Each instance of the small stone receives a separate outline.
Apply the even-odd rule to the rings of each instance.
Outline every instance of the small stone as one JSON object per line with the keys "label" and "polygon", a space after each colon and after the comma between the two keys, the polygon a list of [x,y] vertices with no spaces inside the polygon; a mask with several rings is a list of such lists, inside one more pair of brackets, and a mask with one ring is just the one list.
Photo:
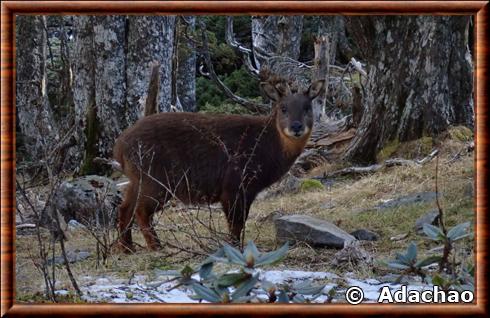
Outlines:
{"label": "small stone", "polygon": [[372,265],[373,261],[373,256],[360,246],[359,242],[354,241],[348,243],[344,248],[335,254],[332,261],[332,265],[337,266],[335,267],[340,267],[344,265],[353,265],[357,264]]}
{"label": "small stone", "polygon": [[353,236],[357,239],[359,240],[370,241],[374,241],[378,240],[379,236],[374,232],[370,231],[366,229],[360,229],[350,233]]}
{"label": "small stone", "polygon": [[67,224],[69,230],[73,231],[76,230],[86,229],[86,226],[85,226],[77,221],[75,220],[70,220]]}
{"label": "small stone", "polygon": [[295,215],[288,215],[275,219],[276,237],[279,242],[289,241],[294,242],[300,241],[314,246],[318,246],[336,248],[343,248],[346,243],[357,240],[353,236],[331,223],[324,220],[305,215]]}
{"label": "small stone", "polygon": [[409,233],[401,233],[403,234],[396,235],[392,237],[390,237],[390,240],[393,241],[400,241],[408,237]]}

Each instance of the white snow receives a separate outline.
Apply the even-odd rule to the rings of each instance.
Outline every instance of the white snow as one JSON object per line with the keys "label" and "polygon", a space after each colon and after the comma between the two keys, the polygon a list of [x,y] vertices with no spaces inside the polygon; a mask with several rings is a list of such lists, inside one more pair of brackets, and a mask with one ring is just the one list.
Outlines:
{"label": "white snow", "polygon": [[[83,299],[90,302],[133,303],[194,303],[199,302],[188,297],[194,294],[191,288],[184,286],[175,287],[178,281],[168,281],[171,277],[159,275],[156,280],[148,281],[148,276],[142,275],[135,275],[131,280],[105,276],[97,278],[85,277],[86,284],[82,283],[81,289],[83,294]],[[400,284],[381,283],[375,279],[367,279],[363,280],[357,279],[352,275],[346,275],[342,278],[333,273],[292,270],[271,270],[267,271],[259,270],[260,277],[275,284],[303,282],[310,279],[314,284],[327,283],[323,291],[325,293],[343,281],[349,286],[357,286],[363,289],[365,301],[370,302],[376,301],[382,287],[387,286],[394,291],[401,288]],[[432,287],[425,285],[409,285],[407,290],[422,290]],[[338,291],[334,301],[344,298],[345,288]],[[327,298],[326,294],[317,298],[314,302],[323,303]],[[261,298],[267,297],[261,289],[253,291]],[[65,289],[56,291],[61,295],[68,293]],[[199,281],[199,274],[194,274],[193,278]]]}

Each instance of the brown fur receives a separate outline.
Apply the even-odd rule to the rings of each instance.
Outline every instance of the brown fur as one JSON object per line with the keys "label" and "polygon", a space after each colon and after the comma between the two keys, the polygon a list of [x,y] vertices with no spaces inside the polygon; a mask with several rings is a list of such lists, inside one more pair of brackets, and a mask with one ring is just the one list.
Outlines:
{"label": "brown fur", "polygon": [[[130,225],[134,216],[150,248],[154,249],[159,247],[160,243],[151,224],[151,216],[166,202],[174,196],[185,203],[208,203],[221,202],[233,238],[239,239],[253,201],[259,192],[281,178],[289,169],[304,148],[312,129],[311,108],[311,92],[285,96],[268,86],[270,92],[274,92],[271,97],[276,102],[271,116],[210,115],[191,113],[161,113],[142,118],[133,126],[124,131],[117,140],[114,149],[114,157],[121,165],[130,182],[126,191],[125,198],[119,209],[119,230],[121,234],[120,245],[128,249],[132,248]],[[289,135],[293,122],[302,124],[302,129],[296,128],[294,136]]]}

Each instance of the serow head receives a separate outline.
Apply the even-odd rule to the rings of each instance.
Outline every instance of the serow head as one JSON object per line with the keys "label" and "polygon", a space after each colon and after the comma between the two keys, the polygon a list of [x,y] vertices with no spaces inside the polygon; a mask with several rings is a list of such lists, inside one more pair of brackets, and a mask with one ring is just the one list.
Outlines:
{"label": "serow head", "polygon": [[273,102],[273,110],[276,116],[276,124],[281,133],[291,139],[301,139],[310,135],[313,123],[312,100],[318,96],[323,91],[325,80],[319,80],[312,83],[309,88],[302,92],[292,93],[288,85],[284,83],[273,85],[271,83],[265,82],[260,84],[263,91]]}

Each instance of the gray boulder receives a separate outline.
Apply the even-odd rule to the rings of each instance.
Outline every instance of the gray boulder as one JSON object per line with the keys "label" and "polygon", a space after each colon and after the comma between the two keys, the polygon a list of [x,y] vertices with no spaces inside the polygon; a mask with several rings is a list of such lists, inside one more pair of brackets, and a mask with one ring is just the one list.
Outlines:
{"label": "gray boulder", "polygon": [[93,175],[81,177],[70,181],[63,182],[57,190],[53,197],[52,207],[57,210],[66,222],[74,220],[88,227],[101,227],[114,226],[117,214],[117,208],[122,200],[122,194],[118,189],[115,183],[111,179],[100,176]]}
{"label": "gray boulder", "polygon": [[437,210],[432,210],[427,213],[423,215],[416,220],[414,228],[415,230],[418,234],[422,234],[423,232],[423,228],[424,224],[438,225],[439,223],[439,214]]}
{"label": "gray boulder", "polygon": [[381,210],[400,207],[400,206],[404,206],[413,204],[420,203],[432,202],[436,200],[436,192],[420,192],[406,195],[393,199],[383,202],[375,206],[376,209]]}
{"label": "gray boulder", "polygon": [[301,241],[314,246],[328,247],[333,248],[343,248],[345,243],[348,243],[356,240],[353,236],[344,231],[333,224],[324,220],[305,215],[286,215],[275,220],[276,233],[276,237],[279,242],[283,242],[288,241],[292,243],[294,242]]}
{"label": "gray boulder", "polygon": [[364,229],[360,229],[349,233],[357,239],[360,240],[370,241],[374,241],[378,240],[379,236],[374,232]]}

